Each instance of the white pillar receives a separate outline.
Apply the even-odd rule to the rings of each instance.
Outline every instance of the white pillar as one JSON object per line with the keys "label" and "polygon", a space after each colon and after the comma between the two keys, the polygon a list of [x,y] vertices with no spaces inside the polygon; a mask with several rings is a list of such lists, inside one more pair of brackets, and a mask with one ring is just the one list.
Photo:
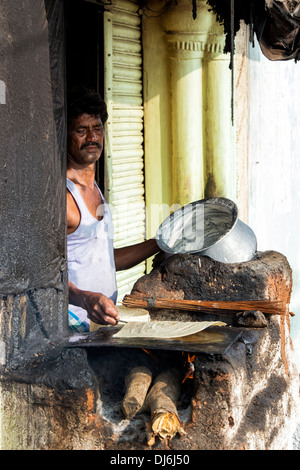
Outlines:
{"label": "white pillar", "polygon": [[182,205],[203,197],[204,178],[203,173],[203,151],[202,120],[202,79],[201,52],[194,48],[194,43],[182,41],[169,41],[170,59],[170,67],[172,103],[172,111],[171,115],[172,123],[172,172],[173,194],[173,203]]}
{"label": "white pillar", "polygon": [[216,19],[204,0],[197,0],[197,17],[193,20],[190,0],[181,0],[164,15],[163,24],[166,34],[169,54],[172,133],[172,160],[173,202],[182,205],[204,197],[222,196],[236,199],[236,173],[234,131],[231,119],[231,72],[229,68],[230,56],[223,53],[225,38],[223,26]]}

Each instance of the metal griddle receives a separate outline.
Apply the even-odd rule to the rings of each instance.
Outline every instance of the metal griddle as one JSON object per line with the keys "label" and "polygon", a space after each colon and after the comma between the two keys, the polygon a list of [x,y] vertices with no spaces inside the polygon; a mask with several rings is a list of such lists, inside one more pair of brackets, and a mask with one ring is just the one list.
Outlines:
{"label": "metal griddle", "polygon": [[120,330],[121,326],[104,326],[91,333],[79,334],[72,335],[69,339],[68,347],[99,348],[111,347],[124,348],[137,348],[181,351],[198,353],[221,354],[225,354],[235,341],[236,342],[241,334],[241,330],[233,327],[211,327],[198,333],[184,337],[172,339],[126,338],[114,338],[113,335]]}

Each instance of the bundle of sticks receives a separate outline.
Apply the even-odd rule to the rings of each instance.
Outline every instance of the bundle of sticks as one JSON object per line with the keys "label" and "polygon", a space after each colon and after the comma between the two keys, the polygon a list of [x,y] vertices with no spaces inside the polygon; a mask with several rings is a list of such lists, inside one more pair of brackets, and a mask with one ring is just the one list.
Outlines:
{"label": "bundle of sticks", "polygon": [[136,295],[126,295],[123,300],[123,305],[127,307],[156,308],[172,309],[194,311],[210,312],[218,314],[221,314],[233,312],[234,313],[244,311],[258,310],[265,314],[269,314],[286,315],[288,311],[287,306],[285,303],[278,301],[257,300],[241,301],[226,301],[216,300],[212,301],[200,300],[188,300],[166,299],[151,297],[144,297]]}

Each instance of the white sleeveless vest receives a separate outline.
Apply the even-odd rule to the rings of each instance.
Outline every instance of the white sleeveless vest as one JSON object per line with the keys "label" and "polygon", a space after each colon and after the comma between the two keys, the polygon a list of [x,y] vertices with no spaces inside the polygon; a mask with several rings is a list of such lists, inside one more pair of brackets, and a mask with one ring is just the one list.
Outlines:
{"label": "white sleeveless vest", "polygon": [[[101,293],[113,300],[116,304],[117,296],[117,288],[113,244],[113,226],[111,213],[109,207],[95,181],[95,184],[101,195],[104,205],[104,215],[101,221],[98,221],[89,211],[77,187],[71,180],[67,179],[67,187],[74,199],[80,212],[81,218],[80,223],[76,230],[67,236],[68,278],[78,289]],[[89,321],[86,310],[76,306],[69,304],[69,319],[71,311],[79,320],[79,322],[85,325],[89,331]]]}

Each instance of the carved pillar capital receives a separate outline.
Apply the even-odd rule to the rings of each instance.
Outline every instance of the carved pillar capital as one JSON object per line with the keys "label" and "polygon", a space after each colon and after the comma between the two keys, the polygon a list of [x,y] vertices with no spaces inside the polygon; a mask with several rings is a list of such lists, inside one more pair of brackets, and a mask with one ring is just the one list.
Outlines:
{"label": "carved pillar capital", "polygon": [[193,20],[192,11],[192,0],[181,0],[178,4],[174,4],[167,14],[162,17],[162,22],[166,35],[170,57],[175,58],[182,56],[185,58],[215,59],[224,57],[223,52],[225,43],[225,39],[223,27],[217,22],[215,14],[209,10],[205,0],[196,0],[197,10],[197,16]]}
{"label": "carved pillar capital", "polygon": [[223,59],[224,61],[224,56],[223,52],[224,46],[224,36],[217,38],[214,36],[210,42],[208,37],[203,35],[203,37],[199,34],[199,38],[189,38],[187,33],[182,33],[176,37],[169,33],[167,36],[169,55],[170,58],[179,58],[184,56],[184,58],[192,58],[190,59],[198,58],[202,60]]}

